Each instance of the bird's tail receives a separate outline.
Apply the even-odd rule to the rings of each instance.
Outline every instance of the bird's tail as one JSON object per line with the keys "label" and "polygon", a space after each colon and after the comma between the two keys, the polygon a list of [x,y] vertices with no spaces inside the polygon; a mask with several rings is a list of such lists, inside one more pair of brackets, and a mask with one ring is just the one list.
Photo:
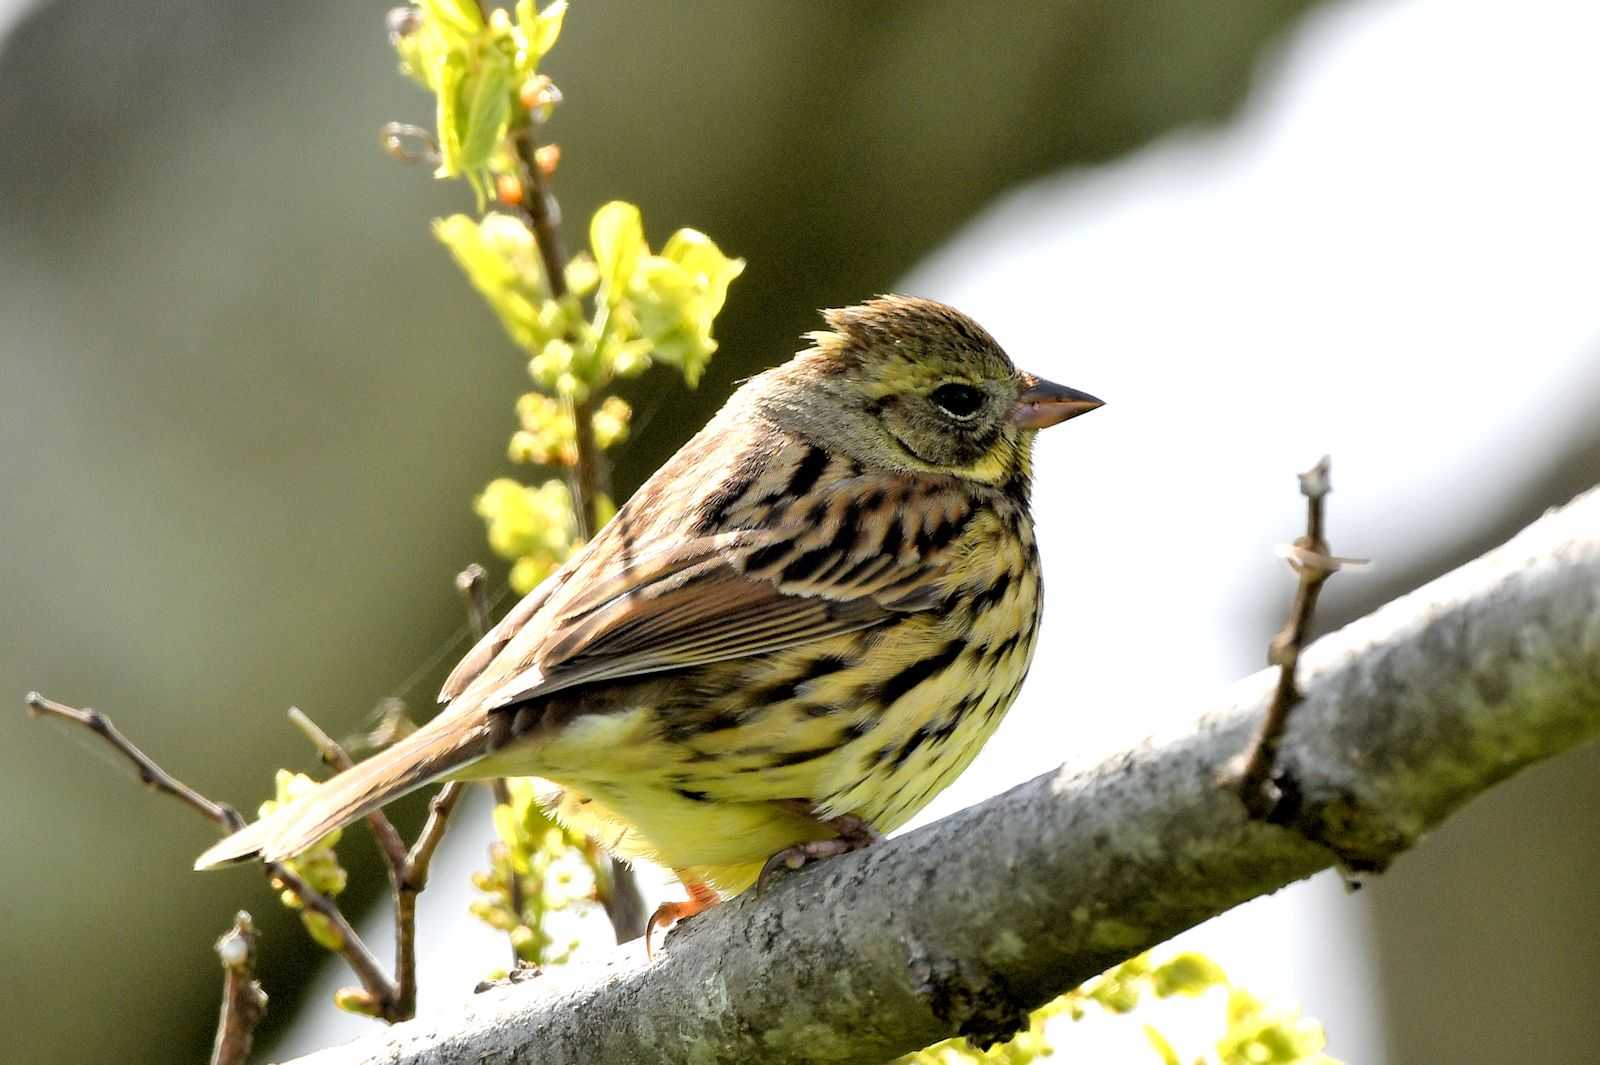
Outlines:
{"label": "bird's tail", "polygon": [[459,715],[446,712],[418,731],[317,786],[313,791],[223,839],[200,855],[194,868],[203,870],[249,860],[282,861],[306,850],[334,829],[340,828],[478,758],[485,752],[487,736],[479,715]]}

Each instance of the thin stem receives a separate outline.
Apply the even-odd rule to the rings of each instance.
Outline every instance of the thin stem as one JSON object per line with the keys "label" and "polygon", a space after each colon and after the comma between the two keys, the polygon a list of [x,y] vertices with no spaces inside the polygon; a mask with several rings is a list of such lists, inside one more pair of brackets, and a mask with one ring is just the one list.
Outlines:
{"label": "thin stem", "polygon": [[1236,792],[1254,819],[1271,820],[1282,792],[1273,782],[1278,750],[1292,712],[1303,697],[1296,683],[1297,666],[1323,584],[1347,562],[1357,561],[1332,557],[1325,539],[1324,501],[1331,489],[1329,456],[1324,456],[1313,468],[1299,475],[1300,490],[1306,500],[1306,532],[1287,551],[1288,562],[1299,578],[1290,616],[1269,647],[1269,664],[1280,667],[1273,698],[1248,748],[1223,770],[1221,783]]}
{"label": "thin stem", "polygon": [[244,1065],[250,1053],[254,1030],[266,1013],[268,1000],[254,974],[258,938],[249,912],[239,910],[232,928],[217,941],[216,948],[224,969],[224,992],[210,1065]]}
{"label": "thin stem", "polygon": [[469,628],[475,640],[481,640],[490,627],[490,616],[487,595],[487,571],[480,564],[472,563],[462,570],[455,579],[457,589],[463,597],[468,617]]}
{"label": "thin stem", "polygon": [[565,266],[567,259],[558,229],[559,209],[536,158],[538,145],[535,127],[531,124],[512,138],[521,171],[521,178],[528,194],[524,198],[524,206],[540,255],[552,297],[560,301],[567,293]]}
{"label": "thin stem", "polygon": [[141,782],[158,792],[172,796],[194,809],[230,833],[244,827],[245,821],[231,806],[214,802],[170,775],[123,735],[105,715],[91,708],[75,708],[49,699],[36,692],[31,692],[25,697],[30,716],[55,717],[87,728],[133,764]]}
{"label": "thin stem", "polygon": [[415,1013],[416,993],[415,922],[417,897],[426,887],[432,859],[445,834],[450,816],[466,788],[465,783],[453,781],[445,785],[431,798],[429,815],[417,840],[407,855],[397,879],[395,908],[397,1006],[408,1018]]}

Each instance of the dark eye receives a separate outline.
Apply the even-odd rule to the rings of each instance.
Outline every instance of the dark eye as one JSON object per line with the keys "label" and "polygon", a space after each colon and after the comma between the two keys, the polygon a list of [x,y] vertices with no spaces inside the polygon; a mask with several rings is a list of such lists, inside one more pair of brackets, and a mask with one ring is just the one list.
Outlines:
{"label": "dark eye", "polygon": [[968,419],[977,414],[983,404],[984,394],[978,389],[970,385],[955,383],[947,383],[936,388],[931,394],[931,399],[948,414],[958,419]]}

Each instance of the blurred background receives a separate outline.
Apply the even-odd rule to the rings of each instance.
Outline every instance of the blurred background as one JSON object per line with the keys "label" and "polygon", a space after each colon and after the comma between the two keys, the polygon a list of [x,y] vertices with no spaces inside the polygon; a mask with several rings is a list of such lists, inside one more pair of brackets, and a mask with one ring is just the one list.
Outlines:
{"label": "blurred background", "polygon": [[[1600,65],[1600,11],[1588,2],[1186,0],[816,5],[736,0],[687,6],[576,0],[549,70],[566,96],[550,134],[564,149],[556,185],[574,244],[595,205],[617,196],[640,202],[652,241],[691,224],[749,262],[717,327],[722,348],[697,393],[643,381],[635,432],[614,473],[625,494],[711,414],[738,379],[788,356],[819,308],[899,289],[955,301],[987,324],[1021,365],[1108,398],[1107,410],[1041,438],[1037,499],[1049,597],[1035,678],[989,749],[928,817],[1184,721],[1227,681],[1259,667],[1292,591],[1272,546],[1298,534],[1294,472],[1333,452],[1332,546],[1378,563],[1333,581],[1318,625],[1326,630],[1444,572],[1600,478]],[[430,218],[470,207],[465,190],[384,157],[376,133],[385,120],[429,121],[427,98],[396,73],[379,3],[0,2],[0,696],[14,705],[0,716],[0,1062],[197,1061],[210,1045],[219,983],[212,941],[244,905],[264,928],[262,976],[273,999],[266,1037],[282,1055],[365,1030],[366,1022],[335,1016],[324,992],[342,980],[247,869],[200,877],[187,870],[212,829],[169,801],[146,795],[89,740],[24,719],[26,690],[101,709],[184,780],[248,809],[269,792],[273,768],[314,764],[282,711],[299,704],[337,735],[355,732],[386,695],[426,712],[462,629],[453,574],[488,553],[471,498],[506,461],[523,362],[427,229]],[[1600,752],[1590,747],[1527,774],[1479,801],[1356,895],[1326,873],[1192,933],[1241,983],[1325,1020],[1332,1054],[1354,1063],[1592,1062],[1600,1034]],[[483,809],[466,809],[423,905],[424,1010],[444,1008],[505,955],[500,939],[465,922],[466,878],[489,832]],[[387,922],[372,847],[353,843],[351,907]]]}

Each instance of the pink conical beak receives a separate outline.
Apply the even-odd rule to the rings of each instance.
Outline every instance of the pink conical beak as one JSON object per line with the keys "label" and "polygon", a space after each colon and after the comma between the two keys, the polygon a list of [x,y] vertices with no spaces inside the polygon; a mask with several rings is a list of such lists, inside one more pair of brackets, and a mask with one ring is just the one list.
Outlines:
{"label": "pink conical beak", "polygon": [[1025,389],[1019,396],[1012,413],[1012,421],[1021,428],[1038,429],[1051,426],[1086,413],[1104,405],[1103,401],[1089,394],[1030,375],[1024,375]]}

